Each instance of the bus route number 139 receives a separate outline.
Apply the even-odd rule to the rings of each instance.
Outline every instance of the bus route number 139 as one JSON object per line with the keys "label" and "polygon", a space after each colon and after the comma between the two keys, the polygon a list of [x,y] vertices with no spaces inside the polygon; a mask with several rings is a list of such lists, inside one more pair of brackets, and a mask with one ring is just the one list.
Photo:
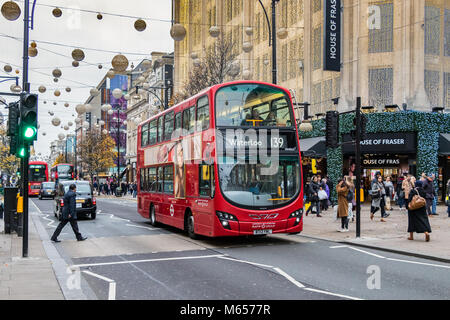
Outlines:
{"label": "bus route number 139", "polygon": [[272,137],[271,140],[271,147],[274,148],[284,148],[285,146],[285,139],[282,137]]}

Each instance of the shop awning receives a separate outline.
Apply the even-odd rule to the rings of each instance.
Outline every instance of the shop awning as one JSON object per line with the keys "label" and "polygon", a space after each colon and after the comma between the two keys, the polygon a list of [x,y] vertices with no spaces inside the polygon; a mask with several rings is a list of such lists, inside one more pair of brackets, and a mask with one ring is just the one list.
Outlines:
{"label": "shop awning", "polygon": [[443,133],[445,134],[440,134],[439,143],[439,154],[449,156],[450,154],[450,133]]}
{"label": "shop awning", "polygon": [[326,150],[325,137],[316,137],[314,138],[300,139],[300,150],[303,156],[310,157],[326,157]]}

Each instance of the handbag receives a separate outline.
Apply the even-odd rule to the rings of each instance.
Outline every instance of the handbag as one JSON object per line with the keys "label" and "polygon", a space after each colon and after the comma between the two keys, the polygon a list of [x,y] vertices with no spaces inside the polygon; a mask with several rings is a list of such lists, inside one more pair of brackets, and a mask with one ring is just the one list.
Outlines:
{"label": "handbag", "polygon": [[318,196],[319,200],[323,200],[328,199],[328,196],[325,190],[319,190],[318,192]]}
{"label": "handbag", "polygon": [[446,197],[446,202],[445,202],[447,206],[449,206],[450,208],[450,198],[449,200],[450,196],[448,194]]}
{"label": "handbag", "polygon": [[425,207],[426,203],[426,200],[422,197],[419,194],[416,189],[415,189],[417,193],[418,194],[414,195],[411,201],[408,206],[408,209],[413,211],[414,210],[421,209],[419,208]]}

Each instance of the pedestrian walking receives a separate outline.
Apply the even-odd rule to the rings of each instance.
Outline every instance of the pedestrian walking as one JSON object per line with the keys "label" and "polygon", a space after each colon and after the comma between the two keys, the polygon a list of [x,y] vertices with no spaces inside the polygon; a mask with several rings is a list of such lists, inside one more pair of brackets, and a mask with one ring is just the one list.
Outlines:
{"label": "pedestrian walking", "polygon": [[404,180],[402,184],[402,189],[404,192],[404,202],[406,210],[408,209],[409,198],[409,194],[412,189],[413,187],[414,189],[415,177],[409,174],[408,174],[406,178]]}
{"label": "pedestrian walking", "polygon": [[406,175],[404,175],[398,179],[397,182],[396,187],[395,196],[397,199],[397,203],[399,207],[399,210],[402,211],[405,202],[404,197],[405,199],[405,194],[402,188],[403,181],[406,179]]}
{"label": "pedestrian walking", "polygon": [[348,215],[349,209],[348,198],[347,198],[349,191],[349,187],[344,179],[339,182],[339,183],[336,188],[336,189],[338,196],[338,202],[337,217],[342,219],[341,220],[341,228],[336,231],[340,232],[348,232]]}
{"label": "pedestrian walking", "polygon": [[433,189],[433,193],[432,208],[431,213],[432,211],[432,215],[440,215],[436,213],[437,200],[437,196],[435,184],[435,178],[436,178],[435,174],[432,174],[431,177],[430,181]]}
{"label": "pedestrian walking", "polygon": [[348,200],[348,219],[354,222],[353,208],[353,204],[355,192],[355,185],[354,185],[352,177],[348,176],[345,177],[345,182],[348,187],[347,202]]}
{"label": "pedestrian walking", "polygon": [[385,184],[385,188],[386,198],[385,196],[386,204],[386,210],[392,210],[392,206],[391,203],[393,199],[394,187],[393,182],[392,184],[391,178],[389,175],[386,179]]}
{"label": "pedestrian walking", "polygon": [[318,194],[320,187],[318,183],[317,182],[317,176],[313,176],[311,180],[309,185],[308,190],[309,199],[311,203],[311,205],[306,212],[306,216],[308,216],[309,212],[313,212],[312,209],[315,206],[316,210],[317,217],[322,217],[320,214],[320,200]]}
{"label": "pedestrian walking", "polygon": [[446,189],[446,201],[448,217],[450,218],[450,178],[447,182]]}
{"label": "pedestrian walking", "polygon": [[426,200],[426,211],[429,217],[432,215],[432,204],[434,196],[434,187],[430,177],[427,177],[425,173],[422,173],[420,181],[421,181],[423,186],[423,190],[425,191],[426,196],[424,197]]}
{"label": "pedestrian walking", "polygon": [[386,217],[385,210],[385,200],[384,202],[385,194],[385,190],[383,180],[381,175],[377,175],[377,181],[374,183],[372,183],[372,187],[370,191],[371,199],[372,197],[371,210],[370,219],[373,220],[375,212],[376,213],[379,209],[381,212],[381,217],[380,221],[382,222],[386,222],[385,217]]}
{"label": "pedestrian walking", "polygon": [[133,192],[133,198],[136,198],[137,194],[137,183],[136,182],[134,183],[133,184],[132,188]]}
{"label": "pedestrian walking", "polygon": [[425,204],[417,209],[410,208],[415,204],[413,198],[419,196],[425,199],[426,193],[423,187],[423,181],[420,180],[415,182],[415,188],[410,191],[409,197],[408,220],[408,230],[409,234],[408,240],[414,240],[413,236],[414,232],[419,233],[424,233],[426,241],[430,241],[430,237],[429,233],[431,233],[431,227],[428,218]]}
{"label": "pedestrian walking", "polygon": [[63,229],[67,223],[70,223],[73,231],[78,241],[83,241],[88,238],[82,236],[78,229],[76,207],[76,186],[77,185],[73,184],[69,186],[69,190],[64,196],[64,204],[62,215],[62,219],[52,236],[51,239],[54,242],[59,242],[58,237]]}

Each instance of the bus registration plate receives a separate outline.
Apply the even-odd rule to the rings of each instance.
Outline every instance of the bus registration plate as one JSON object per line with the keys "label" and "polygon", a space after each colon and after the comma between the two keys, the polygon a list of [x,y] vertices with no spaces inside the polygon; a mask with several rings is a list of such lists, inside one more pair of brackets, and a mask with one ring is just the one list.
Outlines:
{"label": "bus registration plate", "polygon": [[272,234],[272,230],[270,229],[262,229],[260,230],[254,230],[253,233],[255,235],[261,235],[268,234]]}

